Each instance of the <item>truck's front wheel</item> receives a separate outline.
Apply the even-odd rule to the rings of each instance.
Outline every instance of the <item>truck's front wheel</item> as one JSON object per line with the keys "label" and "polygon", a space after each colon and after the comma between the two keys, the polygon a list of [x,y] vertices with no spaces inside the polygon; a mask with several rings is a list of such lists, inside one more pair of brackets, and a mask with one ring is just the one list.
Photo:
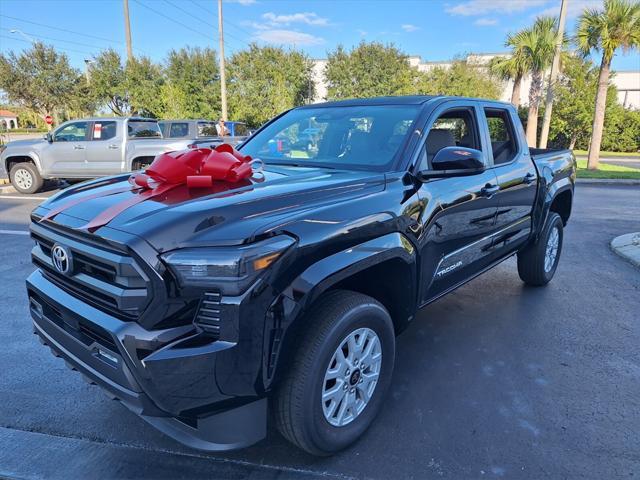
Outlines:
{"label": "truck's front wheel", "polygon": [[32,163],[23,162],[13,165],[9,173],[10,181],[12,185],[18,192],[26,194],[32,194],[38,192],[42,187],[44,182],[38,171],[37,167]]}
{"label": "truck's front wheel", "polygon": [[273,407],[278,429],[292,443],[312,454],[319,455],[328,455],[345,448],[361,436],[371,423],[382,406],[383,398],[390,384],[395,356],[395,338],[393,325],[387,310],[375,299],[359,293],[344,291],[332,291],[322,297],[314,304],[312,312],[303,320],[305,330],[286,374],[275,395]]}

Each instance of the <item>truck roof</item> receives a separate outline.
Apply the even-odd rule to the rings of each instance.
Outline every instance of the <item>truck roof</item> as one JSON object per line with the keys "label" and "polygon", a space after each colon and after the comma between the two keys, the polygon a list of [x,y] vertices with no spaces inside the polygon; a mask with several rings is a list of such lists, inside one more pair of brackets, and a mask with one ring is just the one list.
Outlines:
{"label": "truck roof", "polygon": [[495,103],[502,103],[506,105],[512,105],[507,102],[501,102],[496,100],[444,95],[408,95],[406,96],[385,96],[366,98],[351,99],[332,101],[307,105],[298,107],[302,109],[307,108],[330,107],[337,106],[353,106],[376,105],[419,105],[435,99],[466,100],[478,101],[476,100],[489,101]]}

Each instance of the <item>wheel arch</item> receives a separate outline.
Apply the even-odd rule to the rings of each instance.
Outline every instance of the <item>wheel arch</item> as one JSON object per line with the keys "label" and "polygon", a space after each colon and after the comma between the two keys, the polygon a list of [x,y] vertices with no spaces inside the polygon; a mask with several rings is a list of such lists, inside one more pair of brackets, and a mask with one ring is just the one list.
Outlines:
{"label": "wheel arch", "polygon": [[[325,293],[332,290],[350,290],[370,296],[380,302],[387,310],[391,316],[396,334],[404,330],[413,318],[415,312],[417,289],[416,255],[414,247],[404,235],[397,233],[392,233],[329,256],[312,265],[296,278],[288,288],[276,299],[270,312],[273,324],[265,330],[265,358],[264,379],[266,387],[277,380],[280,372],[294,353],[301,330],[304,329],[304,317],[316,301]],[[280,337],[275,334],[279,329]]]}
{"label": "wheel arch", "polygon": [[22,163],[30,163],[34,164],[42,176],[42,170],[39,159],[37,156],[30,154],[25,153],[21,154],[17,153],[8,155],[4,160],[4,166],[8,176],[11,169],[15,164]]}

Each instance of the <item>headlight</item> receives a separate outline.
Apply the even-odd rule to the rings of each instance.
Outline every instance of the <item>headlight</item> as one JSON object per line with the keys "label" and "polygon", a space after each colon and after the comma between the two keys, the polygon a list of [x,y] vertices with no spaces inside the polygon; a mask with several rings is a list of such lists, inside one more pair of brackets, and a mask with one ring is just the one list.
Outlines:
{"label": "headlight", "polygon": [[231,247],[201,247],[176,250],[162,255],[162,258],[176,276],[181,287],[210,287],[219,288],[224,295],[237,295],[241,293],[268,267],[283,254],[285,250],[295,243],[294,239],[285,235],[280,235],[263,241],[247,245]]}

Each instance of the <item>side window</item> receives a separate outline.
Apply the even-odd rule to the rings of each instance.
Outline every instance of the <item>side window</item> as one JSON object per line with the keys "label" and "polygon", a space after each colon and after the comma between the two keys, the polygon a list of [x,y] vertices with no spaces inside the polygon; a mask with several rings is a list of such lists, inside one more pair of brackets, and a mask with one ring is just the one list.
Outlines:
{"label": "side window", "polygon": [[499,165],[509,163],[514,159],[518,151],[518,147],[516,141],[512,122],[508,111],[501,109],[487,109],[484,110],[488,126],[493,157],[495,165]]}
{"label": "side window", "polygon": [[481,150],[480,139],[473,109],[454,109],[445,111],[433,124],[429,131],[423,148],[420,155],[419,164],[419,170],[428,170],[431,166],[431,161],[437,152],[446,147],[453,146],[459,146]]}
{"label": "side window", "polygon": [[115,121],[96,121],[93,125],[93,131],[92,140],[96,141],[112,139],[116,136],[116,132],[117,126]]}
{"label": "side window", "polygon": [[188,136],[189,132],[189,127],[188,123],[172,123],[170,127],[170,131],[169,136],[171,138],[176,138]]}
{"label": "side window", "polygon": [[55,132],[54,138],[54,142],[71,142],[82,141],[86,140],[86,135],[88,127],[88,122],[74,122],[62,128]]}

